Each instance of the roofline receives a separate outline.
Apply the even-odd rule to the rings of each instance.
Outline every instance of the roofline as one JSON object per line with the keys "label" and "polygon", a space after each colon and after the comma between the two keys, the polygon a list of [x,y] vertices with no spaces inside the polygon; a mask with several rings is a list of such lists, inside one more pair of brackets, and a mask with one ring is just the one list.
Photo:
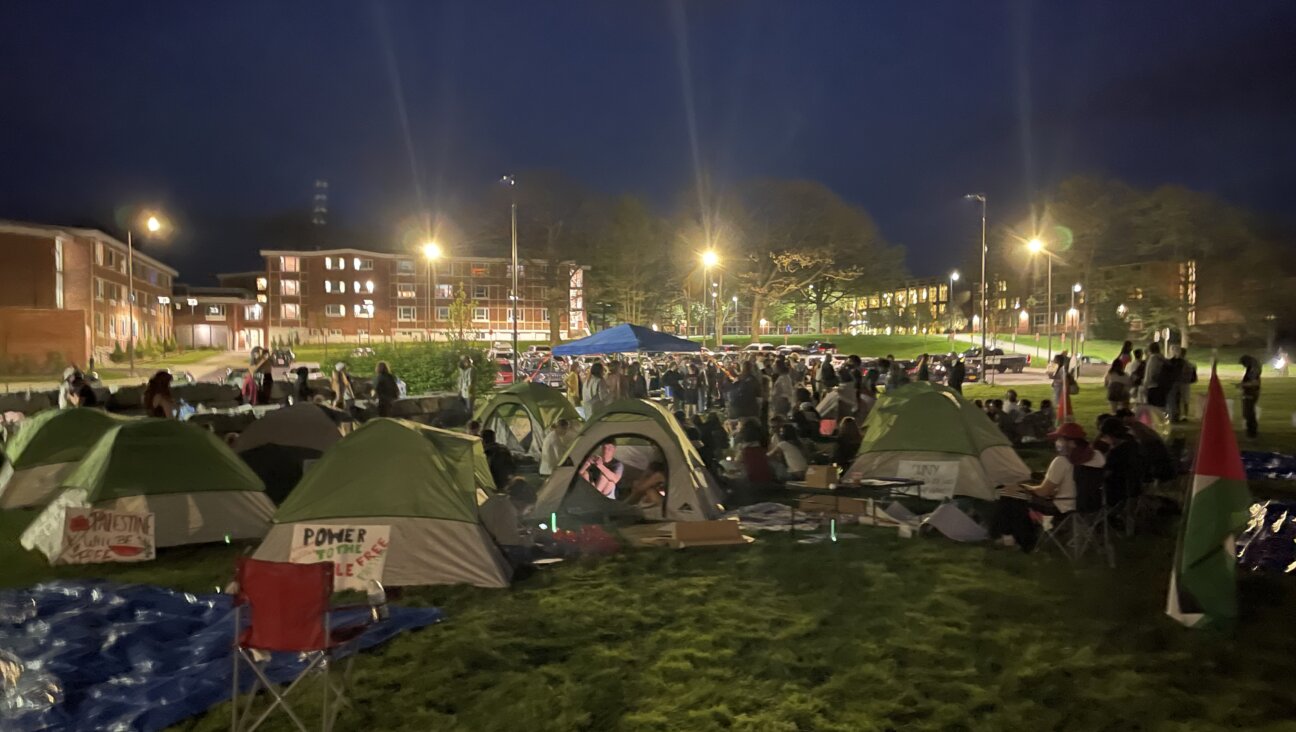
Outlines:
{"label": "roofline", "polygon": [[0,220],[0,232],[9,232],[39,236],[56,236],[62,234],[72,237],[81,236],[101,240],[123,250],[132,249],[134,257],[140,258],[145,262],[158,268],[174,277],[178,276],[178,271],[162,262],[140,251],[135,247],[131,247],[100,229],[43,224],[5,220]]}

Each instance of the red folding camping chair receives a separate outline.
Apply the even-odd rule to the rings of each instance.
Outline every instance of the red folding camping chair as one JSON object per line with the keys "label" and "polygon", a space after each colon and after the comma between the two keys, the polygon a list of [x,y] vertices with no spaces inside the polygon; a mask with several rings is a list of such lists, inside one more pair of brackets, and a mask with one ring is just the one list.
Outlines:
{"label": "red folding camping chair", "polygon": [[[249,732],[263,723],[276,708],[282,708],[302,732],[307,732],[307,726],[285,700],[302,679],[315,670],[322,671],[323,690],[322,731],[331,730],[342,705],[346,703],[345,692],[355,654],[348,656],[339,678],[330,674],[336,653],[361,634],[370,620],[367,615],[362,623],[334,629],[330,623],[330,613],[345,608],[331,606],[334,566],[332,562],[305,564],[264,561],[241,556],[236,566],[235,627],[232,694],[232,731]],[[266,666],[273,651],[301,654],[309,658],[307,665],[283,691],[267,677]],[[256,677],[244,703],[240,698],[239,669],[246,663]],[[263,688],[272,700],[249,725],[257,695]],[[242,622],[245,611],[249,615],[246,628]]]}

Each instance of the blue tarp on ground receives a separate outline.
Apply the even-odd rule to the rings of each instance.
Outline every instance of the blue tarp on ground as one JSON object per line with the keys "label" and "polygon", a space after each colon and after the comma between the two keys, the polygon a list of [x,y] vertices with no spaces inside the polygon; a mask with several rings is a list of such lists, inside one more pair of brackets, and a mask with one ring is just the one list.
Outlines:
{"label": "blue tarp on ground", "polygon": [[1290,480],[1296,479],[1296,456],[1272,452],[1264,452],[1244,451],[1241,456],[1248,479],[1267,479]]}
{"label": "blue tarp on ground", "polygon": [[554,347],[551,352],[556,356],[569,356],[592,355],[634,352],[698,352],[702,349],[699,343],[641,326],[629,324],[623,324],[599,332],[585,338]]}
{"label": "blue tarp on ground", "polygon": [[1239,567],[1248,570],[1296,574],[1296,501],[1285,501],[1272,500],[1251,505],[1251,517],[1247,526],[1237,540],[1237,552]]}
{"label": "blue tarp on ground", "polygon": [[[193,595],[146,585],[117,585],[105,582],[53,582],[22,590],[0,590],[0,732],[27,732],[37,730],[161,730],[230,698],[233,619],[230,595]],[[444,614],[436,608],[391,608],[390,619],[369,627],[357,642],[361,649],[376,645],[403,631],[439,622]],[[294,654],[277,654],[268,671],[276,682],[293,678],[303,665]],[[345,615],[334,620],[335,625],[358,621]],[[251,682],[249,670],[242,677]]]}

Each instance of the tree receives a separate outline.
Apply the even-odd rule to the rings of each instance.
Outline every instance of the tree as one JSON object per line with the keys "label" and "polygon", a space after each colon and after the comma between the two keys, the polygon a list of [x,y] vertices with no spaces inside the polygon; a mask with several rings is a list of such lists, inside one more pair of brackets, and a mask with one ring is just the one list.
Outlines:
{"label": "tree", "polygon": [[673,275],[667,259],[670,239],[663,222],[652,215],[641,201],[631,196],[622,196],[595,225],[591,263],[595,276],[587,297],[593,302],[610,304],[615,310],[618,322],[642,323],[658,318],[672,298],[667,286]]}
{"label": "tree", "polygon": [[446,332],[448,340],[457,347],[462,347],[473,337],[472,328],[473,303],[469,299],[461,284],[456,291],[455,296],[448,308],[447,328]]}
{"label": "tree", "polygon": [[805,290],[813,284],[827,292],[839,291],[848,283],[858,283],[869,278],[874,260],[889,261],[890,254],[868,213],[843,201],[824,185],[812,181],[795,180],[789,181],[761,181],[743,186],[725,207],[732,217],[729,232],[717,232],[719,249],[726,250],[732,263],[728,270],[752,298],[751,334],[754,340],[759,332],[759,321],[767,303],[779,302]]}

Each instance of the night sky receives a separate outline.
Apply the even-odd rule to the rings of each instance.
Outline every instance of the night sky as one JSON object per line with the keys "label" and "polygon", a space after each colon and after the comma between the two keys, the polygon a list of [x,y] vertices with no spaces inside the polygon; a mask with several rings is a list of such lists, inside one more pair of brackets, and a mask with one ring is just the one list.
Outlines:
{"label": "night sky", "polygon": [[1023,215],[1034,191],[1078,172],[1116,176],[1138,185],[1185,184],[1266,213],[1289,217],[1296,197],[1296,2],[1229,2],[794,2],[364,2],[32,2],[8,2],[0,54],[0,217],[109,225],[120,208],[137,203],[161,204],[181,222],[180,235],[159,254],[195,283],[215,272],[256,267],[256,249],[276,242],[252,240],[247,224],[260,218],[309,209],[314,178],[330,180],[332,217],[383,241],[397,236],[391,223],[471,197],[507,172],[557,168],[599,192],[643,194],[663,215],[674,211],[701,164],[720,185],[753,176],[819,179],[875,216],[886,238],[905,245],[915,274],[934,274],[964,260],[979,225],[964,192],[987,191],[992,223]]}

